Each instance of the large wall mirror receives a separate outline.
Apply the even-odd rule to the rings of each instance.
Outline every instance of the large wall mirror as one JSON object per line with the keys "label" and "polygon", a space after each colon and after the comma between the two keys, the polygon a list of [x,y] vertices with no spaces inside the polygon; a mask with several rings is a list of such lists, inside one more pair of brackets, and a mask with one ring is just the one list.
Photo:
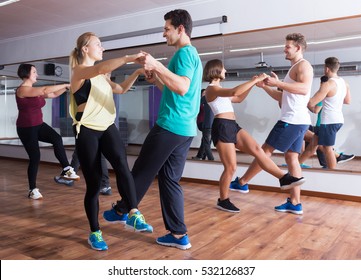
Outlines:
{"label": "large wall mirror", "polygon": [[[283,55],[284,38],[288,33],[299,32],[305,35],[308,42],[308,47],[305,53],[305,57],[314,67],[315,74],[311,96],[318,90],[323,70],[323,64],[326,57],[333,56],[339,58],[342,67],[339,73],[350,85],[352,100],[351,105],[344,105],[344,111],[345,123],[338,133],[335,147],[336,151],[361,156],[361,146],[359,142],[361,135],[360,121],[361,117],[361,96],[358,92],[361,87],[361,33],[359,29],[361,25],[361,19],[357,17],[334,21],[330,21],[226,35],[220,35],[204,38],[196,38],[191,42],[197,47],[204,65],[208,60],[217,58],[223,60],[228,73],[223,87],[233,87],[259,73],[275,71],[282,80],[290,65]],[[141,145],[157,116],[157,105],[161,94],[156,89],[140,78],[128,94],[119,96],[117,103],[120,120],[128,143]],[[280,111],[278,104],[263,91],[255,87],[244,102],[234,105],[238,123],[252,135],[258,143],[262,144],[279,117]],[[0,77],[1,92],[0,97],[0,116],[2,125],[0,131],[1,143],[20,145],[17,137],[15,124],[17,115],[17,109],[14,96],[14,90],[21,82],[16,76],[17,65],[9,65],[3,70],[7,70],[6,75]],[[60,100],[49,100],[44,110],[44,120],[55,127],[64,138],[64,142],[70,145],[74,143],[71,130],[71,121],[68,114],[68,98],[65,94]],[[34,62],[40,74],[38,85],[50,83],[60,83],[69,80],[68,57]],[[148,52],[166,64],[174,52],[173,48],[163,43],[158,45],[137,46],[132,48],[106,51],[104,59],[115,57],[137,52],[141,50]],[[115,81],[120,82],[139,66],[132,64],[122,67],[111,74]],[[53,64],[63,69],[54,75],[45,75],[44,71],[47,64]],[[340,169],[361,172],[361,166],[345,164],[338,167]],[[316,156],[306,162],[310,167],[321,168]],[[200,145],[201,132],[193,139],[192,147],[196,149]],[[311,114],[313,122],[316,123],[316,115]]]}

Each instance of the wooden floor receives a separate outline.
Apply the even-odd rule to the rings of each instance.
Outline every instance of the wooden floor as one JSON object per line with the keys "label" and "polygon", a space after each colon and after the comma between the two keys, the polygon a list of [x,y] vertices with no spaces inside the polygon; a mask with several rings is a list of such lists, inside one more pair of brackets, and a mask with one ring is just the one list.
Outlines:
{"label": "wooden floor", "polygon": [[100,222],[104,237],[109,247],[108,251],[98,252],[91,249],[87,243],[89,229],[83,206],[83,199],[85,188],[83,179],[72,187],[56,184],[52,178],[60,172],[59,166],[52,164],[41,164],[38,179],[38,186],[45,199],[39,201],[27,199],[27,161],[0,158],[0,234],[2,238],[0,245],[0,260],[23,260],[30,259],[53,260],[84,260],[93,259],[116,260],[184,260],[188,259],[199,260],[286,260],[321,260],[361,260],[361,203],[304,196],[303,201],[304,212],[302,216],[274,212],[273,207],[284,202],[288,193],[277,193],[252,190],[247,194],[231,193],[231,200],[241,208],[241,213],[235,214],[220,211],[215,208],[218,192],[218,186],[182,182],[185,196],[185,215],[192,248],[186,251],[160,246],[155,243],[155,238],[165,233],[159,203],[158,190],[155,182],[141,203],[140,208],[146,219],[154,228],[154,234],[131,233],[118,224],[108,224],[101,216],[102,211],[109,209],[112,203],[119,198],[115,185],[114,173],[110,173],[113,190],[112,196],[100,196]]}

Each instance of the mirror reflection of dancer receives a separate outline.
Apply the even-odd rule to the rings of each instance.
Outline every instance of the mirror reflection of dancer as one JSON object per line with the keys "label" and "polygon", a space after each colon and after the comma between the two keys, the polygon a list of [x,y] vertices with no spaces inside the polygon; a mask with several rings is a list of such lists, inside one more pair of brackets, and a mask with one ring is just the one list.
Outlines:
{"label": "mirror reflection of dancer", "polygon": [[[224,167],[219,183],[220,191],[220,197],[217,203],[217,208],[221,210],[235,213],[241,211],[229,200],[229,186],[237,166],[236,149],[237,149],[253,156],[259,165],[267,172],[278,178],[282,189],[287,189],[301,184],[304,182],[303,178],[297,178],[293,177],[287,173],[285,174],[265,153],[249,133],[239,127],[236,120],[232,103],[240,103],[247,97],[253,86],[269,77],[264,73],[254,77],[249,81],[242,84],[234,88],[222,88],[220,82],[224,80],[226,71],[221,60],[215,59],[207,62],[203,72],[203,80],[210,83],[205,91],[205,96],[207,101],[215,116],[212,127],[212,138]],[[237,189],[242,192],[248,192],[248,185],[246,189]]]}
{"label": "mirror reflection of dancer", "polygon": [[19,113],[16,124],[19,137],[29,157],[28,175],[29,189],[28,197],[35,200],[43,198],[36,184],[36,180],[40,159],[40,154],[39,141],[52,144],[54,148],[54,154],[62,166],[63,169],[59,177],[70,180],[79,180],[79,176],[74,171],[68,161],[61,137],[55,130],[43,121],[42,107],[46,104],[45,98],[55,98],[63,94],[70,85],[66,84],[38,87],[32,87],[37,80],[38,74],[35,66],[31,64],[20,64],[18,68],[18,75],[23,81],[16,91],[15,96]]}
{"label": "mirror reflection of dancer", "polygon": [[345,80],[337,75],[340,65],[339,60],[335,57],[329,57],[325,59],[324,72],[328,79],[320,85],[320,88],[310,100],[308,105],[313,112],[317,104],[322,101],[321,119],[318,136],[318,145],[321,146],[326,158],[327,168],[332,169],[336,168],[337,161],[333,147],[335,143],[337,131],[341,128],[344,122],[344,119],[342,111],[343,104],[350,104],[351,98],[349,86],[345,81]]}
{"label": "mirror reflection of dancer", "polygon": [[118,190],[124,202],[129,214],[124,221],[127,227],[131,228],[135,231],[153,232],[153,228],[145,222],[144,217],[137,208],[137,202],[134,181],[128,166],[126,151],[121,135],[114,123],[116,113],[113,97],[113,93],[121,94],[127,92],[131,86],[136,80],[139,74],[144,73],[144,69],[138,69],[119,85],[109,79],[106,74],[129,62],[134,62],[138,58],[145,55],[140,53],[128,56],[112,59],[95,64],[95,62],[102,60],[104,50],[98,37],[90,31],[81,35],[77,40],[77,44],[70,57],[70,64],[72,69],[71,82],[72,93],[70,111],[73,121],[73,126],[76,137],[76,149],[78,157],[86,183],[86,192],[84,200],[85,211],[88,219],[91,232],[87,241],[94,250],[107,250],[108,246],[103,239],[98,220],[99,206],[99,196],[102,175],[101,162],[101,153],[109,161],[115,173]]}
{"label": "mirror reflection of dancer", "polygon": [[[284,152],[286,164],[291,175],[297,177],[301,177],[302,173],[298,158],[302,148],[304,135],[311,123],[311,119],[307,106],[310,96],[313,78],[313,69],[310,63],[302,57],[307,45],[306,40],[302,34],[298,33],[287,34],[284,49],[285,59],[291,61],[291,66],[283,82],[279,80],[276,74],[272,72],[272,77],[268,78],[256,85],[265,90],[272,98],[281,103],[281,117],[272,130],[262,147],[267,155],[271,156],[276,149],[280,151]],[[299,186],[290,189],[290,196],[284,204],[275,207],[275,210],[281,212],[288,212],[296,214],[303,214],[301,199],[301,190]],[[242,185],[246,184],[256,175],[262,170],[258,163],[255,159],[242,177],[234,183]]]}

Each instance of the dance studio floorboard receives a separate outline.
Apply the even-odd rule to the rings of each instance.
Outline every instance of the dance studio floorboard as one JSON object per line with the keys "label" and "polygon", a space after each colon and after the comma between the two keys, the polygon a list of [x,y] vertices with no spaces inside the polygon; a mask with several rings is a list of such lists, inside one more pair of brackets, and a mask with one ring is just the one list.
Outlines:
{"label": "dance studio floorboard", "polygon": [[287,193],[266,192],[252,189],[246,194],[230,192],[230,197],[233,203],[241,209],[241,213],[233,214],[217,210],[215,206],[219,193],[218,186],[182,181],[185,199],[185,216],[192,248],[186,251],[157,245],[154,239],[166,233],[161,214],[157,184],[156,179],[139,206],[146,219],[154,228],[153,234],[134,233],[124,229],[121,224],[109,224],[101,216],[103,211],[108,209],[119,197],[116,189],[114,173],[110,172],[113,194],[109,196],[100,196],[100,210],[99,219],[104,238],[108,244],[110,250],[102,252],[92,250],[87,243],[89,229],[83,206],[85,188],[84,177],[72,187],[56,184],[52,178],[60,172],[59,165],[43,163],[39,167],[38,186],[44,198],[36,201],[27,198],[27,179],[26,175],[27,161],[0,158],[0,235],[3,239],[0,243],[0,259],[21,260],[31,259],[52,260],[86,260],[90,259],[119,260],[183,260],[187,259],[202,260],[315,260],[323,259],[344,260],[361,259],[361,204],[357,202],[303,196],[304,215],[278,213],[273,210],[274,206],[283,203],[287,197]]}

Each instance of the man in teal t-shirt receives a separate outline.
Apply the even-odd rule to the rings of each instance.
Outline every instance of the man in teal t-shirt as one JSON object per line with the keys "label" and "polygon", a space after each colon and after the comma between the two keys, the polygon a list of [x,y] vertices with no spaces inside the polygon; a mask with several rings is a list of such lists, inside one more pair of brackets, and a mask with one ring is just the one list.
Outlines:
{"label": "man in teal t-shirt", "polygon": [[[164,17],[165,22],[163,36],[167,41],[167,45],[175,47],[177,51],[171,59],[167,68],[148,53],[144,53],[144,57],[139,62],[143,64],[146,74],[146,79],[163,91],[159,109],[158,120],[147,136],[142,146],[139,156],[134,165],[132,172],[134,179],[139,203],[153,181],[157,174],[162,212],[165,228],[169,233],[156,239],[157,244],[174,247],[182,250],[189,249],[191,245],[187,233],[187,228],[184,221],[184,200],[182,188],[179,184],[185,164],[187,155],[192,141],[197,132],[196,119],[199,111],[202,76],[202,64],[196,49],[191,44],[192,18],[186,10],[175,10],[167,13]],[[126,208],[123,201],[119,201],[112,209],[104,212],[104,218],[112,222],[125,220]]]}

